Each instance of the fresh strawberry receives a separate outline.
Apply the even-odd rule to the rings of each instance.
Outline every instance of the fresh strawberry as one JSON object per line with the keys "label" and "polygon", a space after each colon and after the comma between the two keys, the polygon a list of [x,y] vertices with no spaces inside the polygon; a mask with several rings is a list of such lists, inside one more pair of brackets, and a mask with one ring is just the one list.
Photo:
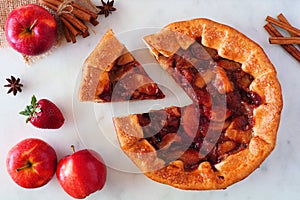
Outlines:
{"label": "fresh strawberry", "polygon": [[31,101],[31,105],[26,106],[25,110],[20,112],[19,114],[27,116],[26,123],[30,122],[32,124],[36,127],[46,129],[56,129],[60,128],[63,124],[64,122],[64,118],[61,111],[60,110],[55,104],[50,101],[46,99],[42,99],[38,101],[37,100],[35,96],[33,94]]}

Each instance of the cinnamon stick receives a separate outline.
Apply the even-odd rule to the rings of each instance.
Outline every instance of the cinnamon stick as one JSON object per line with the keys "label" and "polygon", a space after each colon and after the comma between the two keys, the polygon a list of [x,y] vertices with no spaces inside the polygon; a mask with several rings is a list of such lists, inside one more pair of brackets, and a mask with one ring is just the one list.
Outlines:
{"label": "cinnamon stick", "polygon": [[70,34],[72,43],[76,43],[76,36],[71,33]]}
{"label": "cinnamon stick", "polygon": [[72,1],[71,6],[73,6],[73,8],[81,10],[91,15],[93,19],[97,19],[98,18],[98,14],[80,5],[74,2],[73,3]]}
{"label": "cinnamon stick", "polygon": [[80,35],[84,38],[85,38],[89,36],[90,35],[88,31],[87,31],[84,33]]}
{"label": "cinnamon stick", "polygon": [[[84,21],[90,22],[92,20],[92,16],[89,14],[81,10],[77,9],[73,9],[72,13],[78,18]],[[70,7],[69,9],[66,9],[67,11],[71,11]]]}
{"label": "cinnamon stick", "polygon": [[43,1],[56,6],[57,7],[63,2],[56,0],[43,0]]}
{"label": "cinnamon stick", "polygon": [[39,0],[39,2],[57,13],[58,16],[64,26],[63,29],[64,34],[67,42],[71,42],[75,43],[76,41],[76,35],[80,35],[84,38],[89,36],[88,28],[85,24],[85,22],[88,22],[95,26],[99,24],[98,20],[97,22],[98,13],[95,12],[84,7],[77,3],[73,2],[68,2],[66,5],[64,0]]}
{"label": "cinnamon stick", "polygon": [[72,41],[71,38],[70,32],[68,28],[65,26],[63,26],[63,29],[65,37],[67,42],[71,42]]}
{"label": "cinnamon stick", "polygon": [[288,24],[286,24],[286,23],[276,19],[269,16],[267,16],[266,21],[282,28],[290,32],[291,33],[296,34],[294,35],[300,36],[300,30]]}
{"label": "cinnamon stick", "polygon": [[[300,62],[300,52],[294,45],[288,44],[282,44],[281,46],[283,47],[285,51],[286,51],[292,56],[299,62]],[[268,23],[264,26],[264,27],[267,32],[268,32],[271,37],[283,37],[283,36],[272,24]]]}
{"label": "cinnamon stick", "polygon": [[300,44],[300,37],[270,37],[269,40],[270,44]]}
{"label": "cinnamon stick", "polygon": [[[288,24],[292,26],[285,16],[281,13],[276,17],[281,21],[284,22],[287,24]],[[296,37],[297,35],[291,32],[289,32],[290,36],[292,37]],[[298,46],[299,47],[300,47],[299,43]]]}
{"label": "cinnamon stick", "polygon": [[[90,18],[97,19],[98,15],[97,13],[90,10],[84,7],[77,3],[73,2],[72,1],[70,5],[73,7],[73,11],[77,10],[75,11],[78,11],[79,10],[88,14],[92,17]],[[51,3],[52,1],[53,3],[51,4],[54,4],[58,6],[62,3],[63,3],[63,0],[45,0]]]}
{"label": "cinnamon stick", "polygon": [[[277,17],[279,20],[291,26],[292,26],[287,19],[281,12]],[[292,36],[290,37],[296,37],[297,35],[291,32],[288,33]]]}
{"label": "cinnamon stick", "polygon": [[[71,4],[70,6],[66,6],[64,9],[64,10],[67,14],[68,12],[73,14],[78,18],[84,21],[85,21],[89,22],[94,15],[93,16],[89,13],[77,8],[71,7]],[[64,2],[62,2],[58,0],[40,0],[41,4],[42,3],[51,9],[57,11],[57,8]],[[54,9],[52,8],[55,7]]]}
{"label": "cinnamon stick", "polygon": [[57,11],[57,6],[54,5],[47,1],[41,0],[39,0],[39,2],[52,10]]}
{"label": "cinnamon stick", "polygon": [[71,33],[75,36],[76,36],[80,33],[79,32],[73,25],[72,27],[72,24],[67,21],[69,20],[67,20],[62,16],[60,16],[60,18],[63,23],[66,27],[67,28],[68,28]]}
{"label": "cinnamon stick", "polygon": [[95,26],[99,24],[99,21],[95,20],[97,19],[91,18],[90,23]]}
{"label": "cinnamon stick", "polygon": [[81,21],[77,18],[72,15],[71,15],[67,13],[63,13],[60,15],[70,23],[82,33],[86,32],[88,29],[88,27]]}

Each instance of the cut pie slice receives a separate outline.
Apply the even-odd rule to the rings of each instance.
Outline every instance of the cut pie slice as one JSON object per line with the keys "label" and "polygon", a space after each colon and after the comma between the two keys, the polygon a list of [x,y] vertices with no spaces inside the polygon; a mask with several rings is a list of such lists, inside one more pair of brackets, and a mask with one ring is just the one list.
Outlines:
{"label": "cut pie slice", "polygon": [[79,93],[79,99],[82,101],[107,102],[134,100],[157,99],[161,99],[165,96],[158,86],[148,75],[139,63],[130,53],[123,44],[121,44],[115,36],[112,30],[108,30],[95,48],[84,62],[82,70],[82,78]]}
{"label": "cut pie slice", "polygon": [[196,19],[188,21],[176,22],[167,26],[157,33],[144,38],[151,51],[161,65],[187,93],[193,99],[193,104],[182,108],[172,107],[141,114],[133,114],[126,117],[115,117],[113,120],[121,148],[146,176],[156,181],[183,189],[198,190],[223,189],[245,178],[260,165],[275,147],[277,133],[283,103],[280,84],[277,78],[275,69],[260,46],[241,33],[228,26],[217,23],[207,19]]}

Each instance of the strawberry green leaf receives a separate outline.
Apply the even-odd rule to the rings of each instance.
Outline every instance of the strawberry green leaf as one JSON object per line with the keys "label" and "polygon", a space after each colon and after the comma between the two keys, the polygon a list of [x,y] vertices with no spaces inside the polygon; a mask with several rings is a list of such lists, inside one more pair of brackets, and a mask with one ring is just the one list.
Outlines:
{"label": "strawberry green leaf", "polygon": [[33,95],[31,101],[31,105],[34,106],[36,105],[37,101],[36,97],[34,96],[36,95]]}
{"label": "strawberry green leaf", "polygon": [[36,113],[41,112],[41,109],[39,108],[37,108],[37,100],[34,94],[31,99],[31,105],[27,105],[23,111],[19,112],[19,114],[26,116],[28,116],[27,120],[26,118],[26,123],[28,123],[32,117],[37,117]]}
{"label": "strawberry green leaf", "polygon": [[29,116],[26,120],[26,124],[27,123],[30,121],[30,117]]}
{"label": "strawberry green leaf", "polygon": [[26,111],[22,111],[18,113],[22,115],[28,116],[27,112]]}

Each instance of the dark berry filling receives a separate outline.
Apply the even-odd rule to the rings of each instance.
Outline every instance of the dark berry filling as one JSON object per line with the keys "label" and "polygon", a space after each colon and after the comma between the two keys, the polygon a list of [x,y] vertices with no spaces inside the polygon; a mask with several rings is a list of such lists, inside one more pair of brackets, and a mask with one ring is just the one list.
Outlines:
{"label": "dark berry filling", "polygon": [[[155,83],[149,79],[146,73],[137,61],[133,60],[131,56],[132,60],[126,61],[129,63],[117,62],[125,56],[123,55],[117,59],[116,63],[108,73],[108,77],[110,81],[106,85],[104,90],[96,96],[106,102],[110,102],[111,100],[116,101],[136,100],[143,99],[160,99],[165,96]],[[141,80],[146,80],[147,83],[139,85]]]}
{"label": "dark berry filling", "polygon": [[177,107],[173,107],[158,111],[152,111],[148,113],[138,115],[139,123],[143,128],[144,136],[157,151],[159,157],[167,163],[177,160],[183,160],[186,171],[190,171],[198,167],[201,162],[208,161],[212,167],[227,156],[247,148],[252,135],[252,129],[254,125],[253,114],[253,109],[262,104],[262,99],[257,93],[250,91],[249,87],[254,78],[249,74],[243,71],[240,63],[225,59],[218,55],[217,51],[213,49],[205,47],[197,42],[192,45],[186,50],[180,49],[171,57],[166,60],[168,72],[174,79],[183,88],[193,101],[193,105],[188,106],[181,108]]}

